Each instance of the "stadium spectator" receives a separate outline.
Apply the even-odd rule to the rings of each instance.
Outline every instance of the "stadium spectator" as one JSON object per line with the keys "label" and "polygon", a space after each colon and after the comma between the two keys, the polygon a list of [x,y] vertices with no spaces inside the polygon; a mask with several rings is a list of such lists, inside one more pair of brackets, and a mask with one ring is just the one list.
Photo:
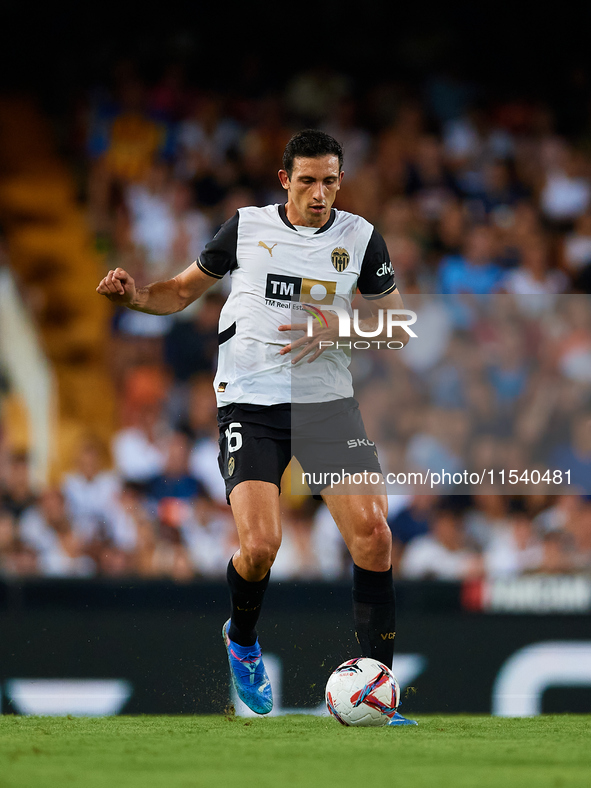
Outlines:
{"label": "stadium spectator", "polygon": [[496,340],[491,345],[491,358],[486,371],[487,380],[494,391],[496,400],[503,410],[520,400],[525,395],[530,378],[530,365],[528,348],[526,339],[515,325],[506,324],[499,327]]}
{"label": "stadium spectator", "polygon": [[186,383],[193,377],[203,372],[211,373],[215,371],[214,367],[217,356],[218,342],[218,322],[221,309],[225,301],[225,296],[217,290],[212,290],[205,295],[196,315],[191,320],[176,319],[164,339],[164,360],[170,369],[175,381],[179,383]]}
{"label": "stadium spectator", "polygon": [[559,241],[559,263],[568,276],[575,292],[587,293],[591,291],[590,285],[591,281],[591,211],[586,211],[577,220],[572,231],[563,235]]}
{"label": "stadium spectator", "polygon": [[18,451],[11,454],[8,459],[5,479],[3,485],[0,489],[0,506],[10,512],[14,517],[19,518],[28,507],[35,504],[37,497],[31,486],[29,457],[26,453]]}
{"label": "stadium spectator", "polygon": [[[366,161],[370,152],[372,139],[370,133],[358,123],[358,104],[351,95],[346,95],[340,101],[322,129],[341,142],[344,152],[344,162],[343,167],[349,177],[353,178],[358,170]],[[282,138],[282,149],[277,151],[276,162],[280,157],[283,149],[289,138],[289,134]]]}
{"label": "stadium spectator", "polygon": [[423,419],[424,426],[413,435],[408,443],[406,451],[406,464],[409,470],[426,471],[431,468],[443,471],[447,474],[445,486],[451,490],[452,485],[450,476],[463,470],[462,458],[468,433],[469,422],[467,414],[461,409],[431,407],[426,409]]}
{"label": "stadium spectator", "polygon": [[542,555],[541,560],[535,570],[539,574],[568,574],[575,571],[575,564],[572,554],[569,549],[568,540],[563,532],[557,531],[553,531],[544,535],[542,539]]}
{"label": "stadium spectator", "polygon": [[21,518],[19,528],[19,538],[38,553],[40,571],[45,575],[56,577],[90,577],[96,572],[95,562],[84,552],[84,542],[85,530],[83,525],[71,517],[67,509],[65,499],[60,490],[51,488],[44,491],[40,497],[38,504],[29,508]]}
{"label": "stadium spectator", "polygon": [[204,214],[195,207],[191,188],[187,183],[171,177],[169,166],[163,162],[154,162],[142,181],[130,184],[123,190],[128,222],[128,242],[134,245],[135,260],[141,260],[141,267],[136,273],[140,281],[168,278],[182,264],[188,259],[196,259],[212,235],[210,222]]}
{"label": "stadium spectator", "polygon": [[505,530],[508,526],[509,498],[503,494],[487,494],[479,493],[471,496],[470,506],[464,515],[464,522],[466,533],[469,539],[481,549],[485,549],[490,543],[496,532]]}
{"label": "stadium spectator", "polygon": [[433,509],[438,503],[438,497],[427,495],[413,495],[408,504],[393,517],[388,520],[393,537],[404,545],[411,541],[413,538],[427,534],[429,530],[430,517]]}
{"label": "stadium spectator", "polygon": [[329,579],[336,579],[345,575],[346,558],[341,537],[332,517],[325,506],[319,507],[307,498],[303,503],[283,502],[282,513],[283,541],[276,560],[278,568],[273,574],[273,581],[301,578],[310,580]]}
{"label": "stadium spectator", "polygon": [[181,120],[177,130],[175,157],[175,174],[183,180],[192,182],[195,188],[199,204],[206,207],[214,205],[221,201],[227,192],[227,187],[225,183],[230,154],[238,148],[241,135],[240,125],[234,119],[225,113],[225,98],[222,94],[211,91],[195,98],[185,118]]}
{"label": "stadium spectator", "polygon": [[112,448],[116,470],[124,480],[134,482],[147,482],[163,471],[165,461],[166,443],[170,431],[162,416],[162,407],[156,403],[142,405],[134,415],[132,424],[119,430],[114,436]]}
{"label": "stadium spectator", "polygon": [[565,292],[568,287],[568,279],[564,272],[559,270],[550,268],[548,258],[548,247],[545,239],[539,236],[535,236],[523,245],[520,265],[514,270],[508,273],[503,282],[503,290],[517,297],[521,308],[527,313],[539,314],[544,310],[549,311],[554,301],[553,296]]}
{"label": "stadium spectator", "polygon": [[438,292],[446,294],[468,293],[487,294],[498,292],[501,288],[504,275],[503,269],[495,262],[495,236],[489,227],[483,225],[474,227],[468,231],[462,255],[449,256],[443,259],[439,267],[438,282]]}
{"label": "stadium spectator", "polygon": [[[587,573],[591,572],[591,496],[587,495],[580,502],[580,507],[576,515],[568,519],[564,527],[563,533],[566,535],[570,543],[572,569],[578,571]],[[553,530],[548,533],[554,533]]]}
{"label": "stadium spectator", "polygon": [[4,575],[7,578],[20,578],[22,579],[35,577],[39,575],[39,562],[37,553],[33,548],[16,538],[0,557],[0,576]]}
{"label": "stadium spectator", "polygon": [[76,471],[64,474],[61,488],[68,508],[72,515],[80,525],[81,535],[87,541],[91,541],[98,533],[111,534],[115,515],[114,506],[120,491],[120,479],[114,471],[105,469],[105,449],[96,439],[89,437],[83,440],[78,452]]}
{"label": "stadium spectator", "polygon": [[539,570],[543,563],[544,553],[543,541],[536,532],[536,529],[531,517],[522,502],[512,504],[506,526],[497,526],[492,534],[483,555],[485,570],[488,576],[495,578],[500,577],[516,576],[522,574]]}
{"label": "stadium spectator", "polygon": [[549,457],[550,466],[569,475],[569,483],[575,494],[579,493],[584,494],[588,493],[591,481],[591,411],[577,412],[571,422],[569,438],[556,447]]}
{"label": "stadium spectator", "polygon": [[423,135],[418,141],[413,159],[407,166],[405,189],[405,193],[415,205],[420,216],[428,222],[437,222],[441,217],[445,205],[460,195],[460,191],[452,173],[448,168],[444,159],[440,141],[434,135]]}
{"label": "stadium spectator", "polygon": [[571,228],[578,217],[582,215],[589,208],[591,197],[591,187],[588,176],[588,165],[583,155],[566,145],[559,145],[555,158],[548,171],[540,197],[540,203],[543,214],[558,228],[563,229]]}
{"label": "stadium spectator", "polygon": [[210,578],[223,577],[227,567],[228,555],[237,549],[238,543],[234,524],[232,518],[225,513],[221,513],[220,509],[210,497],[202,494],[194,501],[188,516],[181,522],[181,531],[183,542],[187,547],[192,566],[197,575]]}
{"label": "stadium spectator", "polygon": [[168,437],[166,455],[161,473],[146,482],[146,491],[148,498],[154,501],[158,504],[166,499],[176,499],[188,503],[202,494],[202,485],[190,472],[189,464],[191,449],[190,441],[187,435],[177,430]]}
{"label": "stadium spectator", "polygon": [[501,227],[511,225],[514,220],[514,211],[517,204],[530,196],[524,186],[516,177],[515,173],[506,160],[492,160],[484,163],[481,172],[482,185],[480,189],[474,190],[470,196],[469,205],[470,212],[473,217],[482,220],[488,220]]}
{"label": "stadium spectator", "polygon": [[576,495],[560,495],[550,497],[546,504],[535,518],[536,525],[542,533],[558,530],[568,530],[571,522],[578,519],[580,513],[584,505],[584,498]]}
{"label": "stadium spectator", "polygon": [[147,499],[145,493],[145,484],[122,481],[119,493],[113,504],[113,515],[110,525],[110,531],[103,538],[116,547],[128,552],[134,551],[138,544],[138,533],[141,523],[149,519]]}
{"label": "stadium spectator", "polygon": [[0,573],[5,572],[7,559],[13,549],[17,536],[16,525],[15,518],[9,510],[5,509],[0,509]]}
{"label": "stadium spectator", "polygon": [[469,545],[464,532],[462,520],[458,513],[451,508],[440,505],[432,514],[429,533],[415,538],[410,541],[402,557],[400,564],[401,577],[409,579],[421,579],[460,580],[480,576],[482,572],[482,560],[477,551]]}

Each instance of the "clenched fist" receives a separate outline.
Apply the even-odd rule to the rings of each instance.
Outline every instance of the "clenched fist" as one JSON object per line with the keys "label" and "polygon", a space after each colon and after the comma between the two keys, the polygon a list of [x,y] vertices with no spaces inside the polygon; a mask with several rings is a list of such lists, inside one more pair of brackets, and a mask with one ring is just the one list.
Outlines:
{"label": "clenched fist", "polygon": [[118,268],[110,271],[101,281],[96,290],[97,293],[104,295],[111,301],[116,304],[123,306],[128,306],[134,301],[136,294],[136,288],[134,280],[123,268]]}

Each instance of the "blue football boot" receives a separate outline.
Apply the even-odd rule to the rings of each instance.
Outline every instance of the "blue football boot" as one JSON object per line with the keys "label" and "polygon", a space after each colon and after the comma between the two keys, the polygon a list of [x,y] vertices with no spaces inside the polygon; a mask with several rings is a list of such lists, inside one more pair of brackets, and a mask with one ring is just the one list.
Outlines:
{"label": "blue football boot", "polygon": [[273,702],[271,685],[266,672],[258,639],[253,646],[243,647],[231,641],[228,635],[230,619],[223,625],[222,634],[227,652],[233,683],[240,699],[254,712],[260,714],[267,714],[273,709]]}
{"label": "blue football boot", "polygon": [[393,717],[388,724],[388,726],[403,726],[412,725],[417,726],[418,722],[414,720],[405,718],[397,711],[396,711]]}

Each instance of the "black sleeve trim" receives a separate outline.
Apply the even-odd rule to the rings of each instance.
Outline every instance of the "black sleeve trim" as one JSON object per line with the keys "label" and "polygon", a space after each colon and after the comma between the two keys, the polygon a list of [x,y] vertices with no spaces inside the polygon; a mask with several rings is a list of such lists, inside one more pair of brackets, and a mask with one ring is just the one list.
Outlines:
{"label": "black sleeve trim", "polygon": [[378,231],[374,228],[366,249],[362,262],[360,274],[358,278],[357,286],[361,294],[368,300],[378,299],[392,292],[396,289],[394,274],[387,247],[385,241]]}
{"label": "black sleeve trim", "polygon": [[362,294],[365,300],[378,300],[388,295],[396,290],[396,285],[395,283],[387,290],[379,294],[375,295],[366,295]]}
{"label": "black sleeve trim", "polygon": [[197,265],[200,270],[209,276],[213,277],[217,279],[222,279],[224,275],[219,275],[212,272],[208,270],[207,269],[202,263],[200,258],[198,258],[196,262]]}
{"label": "black sleeve trim", "polygon": [[224,223],[213,239],[205,247],[197,262],[198,267],[206,274],[220,280],[227,273],[238,267],[237,254],[237,244],[239,215],[237,211],[234,216]]}
{"label": "black sleeve trim", "polygon": [[236,333],[236,321],[226,329],[218,334],[218,345],[220,346],[226,342],[233,337]]}

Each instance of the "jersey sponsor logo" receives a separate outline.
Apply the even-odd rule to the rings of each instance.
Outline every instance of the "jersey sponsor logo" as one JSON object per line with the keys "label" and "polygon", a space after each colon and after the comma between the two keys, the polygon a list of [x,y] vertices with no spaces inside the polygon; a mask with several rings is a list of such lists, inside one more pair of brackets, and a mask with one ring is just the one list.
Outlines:
{"label": "jersey sponsor logo", "polygon": [[375,442],[373,442],[366,438],[359,438],[353,439],[347,441],[348,448],[355,448],[363,446],[375,446]]}
{"label": "jersey sponsor logo", "polygon": [[389,261],[383,263],[377,271],[376,274],[378,276],[385,276],[389,274],[393,274],[393,268],[392,263]]}
{"label": "jersey sponsor logo", "polygon": [[350,261],[350,256],[347,250],[341,247],[338,247],[332,250],[331,257],[332,264],[337,271],[337,272],[341,272],[345,270],[348,266]]}
{"label": "jersey sponsor logo", "polygon": [[271,257],[273,256],[272,250],[277,246],[277,242],[270,247],[263,241],[262,240],[258,242],[258,246],[262,247],[268,251]]}
{"label": "jersey sponsor logo", "polygon": [[315,304],[320,304],[329,305],[333,303],[336,290],[337,283],[333,281],[318,280],[306,278],[302,278],[301,292],[302,300],[305,299]]}
{"label": "jersey sponsor logo", "polygon": [[293,277],[277,274],[268,274],[266,284],[265,296],[267,299],[280,300],[295,301],[299,300],[301,289],[302,280],[298,277]]}
{"label": "jersey sponsor logo", "polygon": [[288,276],[280,274],[267,274],[265,296],[266,300],[283,301],[297,301],[306,300],[316,304],[328,305],[333,303],[336,292],[336,282]]}

